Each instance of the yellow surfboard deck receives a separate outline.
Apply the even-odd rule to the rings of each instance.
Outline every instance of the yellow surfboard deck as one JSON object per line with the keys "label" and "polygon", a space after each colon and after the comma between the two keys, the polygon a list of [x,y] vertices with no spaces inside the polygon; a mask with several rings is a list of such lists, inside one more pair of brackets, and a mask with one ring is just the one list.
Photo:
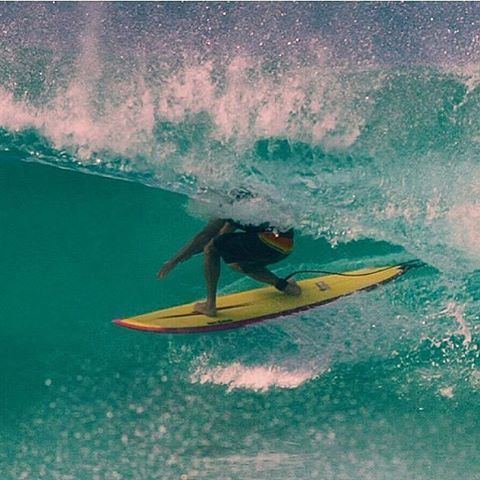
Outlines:
{"label": "yellow surfboard deck", "polygon": [[218,297],[217,302],[218,315],[213,318],[201,314],[193,313],[193,303],[160,310],[128,318],[113,320],[118,325],[133,329],[153,332],[168,333],[192,333],[234,328],[261,321],[306,310],[335,300],[358,291],[372,288],[393,279],[404,272],[411,265],[407,263],[386,267],[367,268],[359,270],[307,279],[298,282],[302,289],[302,293],[299,297],[288,296],[269,286]]}

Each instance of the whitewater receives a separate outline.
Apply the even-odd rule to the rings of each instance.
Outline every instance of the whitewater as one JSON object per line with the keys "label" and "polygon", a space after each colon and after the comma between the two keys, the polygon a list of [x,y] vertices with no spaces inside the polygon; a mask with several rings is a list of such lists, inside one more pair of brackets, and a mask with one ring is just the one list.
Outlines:
{"label": "whitewater", "polygon": [[[0,477],[6,479],[353,479],[479,479],[479,396],[480,192],[479,49],[480,7],[475,3],[219,3],[80,3],[6,3],[0,7],[0,289],[2,384],[0,442]],[[279,276],[300,269],[349,270],[418,259],[425,264],[392,283],[301,314],[230,332],[174,336],[130,332],[113,326],[110,320],[199,299],[205,296],[200,256],[181,266],[161,283],[154,278],[157,269],[213,216],[296,228],[296,252],[274,267]],[[223,269],[221,294],[257,287],[254,281]],[[244,199],[235,198],[238,190],[249,190]]]}

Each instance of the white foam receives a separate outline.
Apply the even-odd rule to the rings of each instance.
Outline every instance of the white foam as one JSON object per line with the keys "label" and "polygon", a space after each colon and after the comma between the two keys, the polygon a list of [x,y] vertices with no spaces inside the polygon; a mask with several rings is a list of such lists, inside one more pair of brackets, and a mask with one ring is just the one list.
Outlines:
{"label": "white foam", "polygon": [[235,362],[229,365],[211,367],[205,366],[201,366],[197,368],[190,378],[192,382],[201,384],[210,383],[217,385],[224,385],[228,387],[228,392],[237,389],[246,389],[256,391],[266,391],[274,387],[285,389],[291,389],[296,388],[308,381],[317,377],[324,372],[311,369],[290,369],[283,367],[271,365],[246,366],[239,362]]}
{"label": "white foam", "polygon": [[[478,261],[479,257],[478,247],[476,248],[480,242],[480,204],[476,203],[463,203],[451,207],[447,215],[447,219],[450,227],[450,237],[456,247],[460,249],[471,258]],[[476,193],[472,191],[472,195],[476,196]]]}
{"label": "white foam", "polygon": [[6,127],[14,131],[18,131],[35,125],[36,115],[34,110],[25,103],[14,99],[13,94],[0,87],[0,126]]}
{"label": "white foam", "polygon": [[479,368],[475,368],[470,374],[469,379],[470,383],[475,389],[480,390],[480,370]]}
{"label": "white foam", "polygon": [[[177,123],[190,119],[193,115],[206,113],[214,127],[209,133],[211,139],[250,145],[255,138],[280,136],[314,142],[329,141],[336,145],[350,146],[358,136],[362,113],[349,100],[349,86],[340,83],[334,73],[326,68],[318,75],[318,66],[297,68],[283,73],[265,73],[261,62],[250,57],[238,56],[222,66],[209,61],[200,62],[188,58],[180,68],[147,82],[141,69],[128,80],[114,80],[114,84],[102,84],[103,94],[98,91],[103,67],[97,53],[98,47],[95,41],[95,34],[87,35],[76,66],[77,72],[67,84],[58,88],[56,96],[41,107],[32,105],[26,100],[14,100],[12,94],[0,89],[0,122],[2,126],[16,130],[33,126],[50,139],[57,148],[75,148],[85,159],[94,152],[104,150],[122,154],[133,153],[141,147],[141,153],[151,153],[155,121],[162,120]],[[219,81],[214,75],[223,73],[223,80]]]}
{"label": "white foam", "polygon": [[450,399],[454,397],[454,388],[450,386],[448,386],[439,389],[439,394],[444,397]]}
{"label": "white foam", "polygon": [[446,308],[439,313],[445,314],[453,317],[459,326],[458,330],[452,333],[455,335],[459,335],[465,337],[462,343],[464,347],[468,347],[472,341],[472,334],[470,329],[464,317],[465,305],[460,305],[453,301],[448,302]]}

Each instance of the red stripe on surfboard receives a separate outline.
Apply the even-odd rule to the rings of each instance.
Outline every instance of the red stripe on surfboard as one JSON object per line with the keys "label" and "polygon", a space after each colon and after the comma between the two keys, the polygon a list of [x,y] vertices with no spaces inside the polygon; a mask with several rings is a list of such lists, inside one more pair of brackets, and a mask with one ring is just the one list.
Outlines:
{"label": "red stripe on surfboard", "polygon": [[405,272],[408,269],[397,265],[391,268],[400,268],[396,274],[389,278],[368,286],[340,296],[304,306],[249,319],[237,321],[230,323],[223,323],[215,325],[209,325],[201,327],[181,328],[167,328],[132,325],[127,323],[128,319],[119,319],[113,320],[113,323],[130,329],[158,333],[169,333],[173,334],[182,333],[199,333],[239,328],[251,324],[304,311],[333,302],[339,299],[361,291],[368,291],[377,287],[394,279]]}

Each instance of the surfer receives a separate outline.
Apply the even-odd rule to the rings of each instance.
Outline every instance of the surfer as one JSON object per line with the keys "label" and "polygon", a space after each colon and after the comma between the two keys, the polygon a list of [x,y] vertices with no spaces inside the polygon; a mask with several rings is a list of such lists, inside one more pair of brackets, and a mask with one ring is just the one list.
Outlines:
{"label": "surfer", "polygon": [[220,275],[220,262],[222,258],[228,266],[245,274],[258,281],[269,284],[288,295],[298,296],[301,292],[299,285],[293,280],[286,280],[277,276],[266,267],[286,258],[293,249],[293,229],[282,231],[271,226],[267,223],[257,226],[251,225],[243,225],[230,219],[214,219],[172,258],[166,262],[157,274],[158,279],[164,278],[178,264],[203,251],[205,262],[205,276],[207,288],[207,298],[205,302],[195,303],[194,312],[204,314],[212,317],[216,315],[216,300],[218,280]]}

